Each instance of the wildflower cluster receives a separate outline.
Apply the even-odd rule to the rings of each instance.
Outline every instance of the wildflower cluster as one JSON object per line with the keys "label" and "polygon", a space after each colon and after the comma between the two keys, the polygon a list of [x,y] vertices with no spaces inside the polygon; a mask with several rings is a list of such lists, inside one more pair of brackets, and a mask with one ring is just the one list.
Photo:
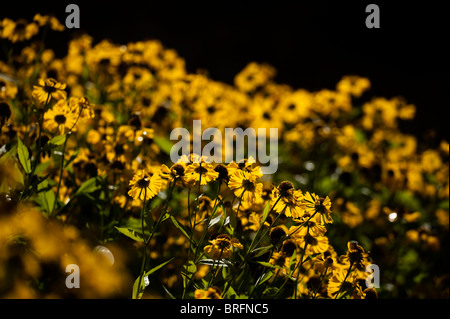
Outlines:
{"label": "wildflower cluster", "polygon": [[[27,297],[242,298],[373,298],[378,296],[448,296],[448,263],[442,253],[448,246],[448,207],[449,189],[448,166],[449,143],[443,139],[435,145],[419,143],[416,137],[400,132],[399,122],[414,119],[415,107],[400,98],[363,100],[370,87],[369,79],[356,76],[344,76],[334,90],[326,89],[314,92],[275,83],[276,70],[267,64],[251,63],[236,75],[233,85],[212,80],[206,74],[186,72],[184,59],[155,39],[118,45],[106,40],[96,43],[88,34],[79,35],[68,43],[68,53],[60,58],[43,41],[46,31],[64,29],[54,17],[38,15],[31,21],[0,20],[0,43],[5,48],[0,67],[0,297]],[[192,120],[200,120],[215,128],[278,128],[280,167],[275,175],[264,175],[256,158],[223,164],[211,162],[204,154],[183,155],[177,163],[170,162],[170,132],[175,128],[192,126]],[[64,286],[65,266],[77,263],[83,270],[83,288],[70,290]],[[381,268],[385,285],[376,290],[367,286],[367,266],[374,262]],[[95,248],[100,244],[115,254],[113,263]]]}

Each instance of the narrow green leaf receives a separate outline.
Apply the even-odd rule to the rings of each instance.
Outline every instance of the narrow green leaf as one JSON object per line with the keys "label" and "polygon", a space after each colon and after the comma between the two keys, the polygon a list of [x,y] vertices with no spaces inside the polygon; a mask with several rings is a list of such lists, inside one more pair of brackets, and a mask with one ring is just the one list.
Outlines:
{"label": "narrow green leaf", "polygon": [[190,239],[190,235],[189,237],[188,233],[184,227],[184,226],[179,223],[174,216],[170,215],[170,218],[177,229],[178,228],[188,239]]}
{"label": "narrow green leaf", "polygon": [[265,207],[263,212],[263,216],[261,224],[265,224],[264,223],[266,220],[268,216],[270,209],[269,210],[270,206],[270,203],[267,203]]}
{"label": "narrow green leaf", "polygon": [[116,229],[123,234],[128,237],[136,241],[140,242],[144,242],[144,240],[141,234],[140,234],[134,230],[129,229],[124,227],[119,227],[115,226]]}
{"label": "narrow green leaf", "polygon": [[273,276],[274,272],[275,271],[271,269],[271,270],[268,271],[262,275],[263,276],[259,278],[255,285],[256,286],[260,285],[271,278]]}
{"label": "narrow green leaf", "polygon": [[173,295],[163,284],[162,286],[163,288],[168,295],[171,299],[176,299],[175,295],[174,297]]}
{"label": "narrow green leaf", "polygon": [[29,174],[31,173],[31,163],[29,157],[29,152],[27,148],[23,143],[19,137],[18,138],[18,150],[17,148],[19,160],[23,167],[26,173]]}
{"label": "narrow green leaf", "polygon": [[170,263],[174,258],[175,260],[175,257],[173,257],[168,260],[146,272],[145,272],[144,276],[148,276],[155,272],[166,265],[166,264]]}
{"label": "narrow green leaf", "polygon": [[257,263],[265,267],[267,267],[277,269],[277,268],[279,269],[283,269],[283,267],[276,265],[271,264],[268,262],[257,261],[256,263]]}

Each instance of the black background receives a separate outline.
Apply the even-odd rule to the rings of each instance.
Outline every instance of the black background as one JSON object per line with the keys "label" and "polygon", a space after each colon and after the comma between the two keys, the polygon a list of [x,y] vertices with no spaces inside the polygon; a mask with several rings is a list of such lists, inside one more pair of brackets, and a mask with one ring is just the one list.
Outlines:
{"label": "black background", "polygon": [[[449,76],[446,23],[445,10],[439,1],[414,2],[408,1],[309,1],[264,2],[260,1],[193,2],[119,1],[71,1],[80,7],[81,30],[68,29],[60,34],[54,34],[49,39],[49,44],[61,56],[66,54],[68,40],[80,31],[84,31],[93,36],[95,42],[107,38],[119,44],[148,39],[159,39],[166,47],[175,49],[185,60],[188,72],[194,72],[200,69],[207,70],[212,79],[232,84],[235,75],[251,61],[266,62],[277,68],[276,82],[313,91],[325,88],[333,89],[342,76],[352,74],[369,77],[373,88],[363,97],[382,96],[387,98],[401,96],[417,107],[416,120],[400,124],[404,132],[417,134],[421,141],[428,137],[431,129],[437,132],[437,143],[443,137],[447,137],[447,120]],[[34,13],[55,14],[63,24],[68,13],[64,10],[69,1],[32,1],[34,2],[1,4],[0,17],[32,19]],[[367,14],[364,9],[370,3],[376,3],[380,9],[380,29],[369,29],[364,25]]]}

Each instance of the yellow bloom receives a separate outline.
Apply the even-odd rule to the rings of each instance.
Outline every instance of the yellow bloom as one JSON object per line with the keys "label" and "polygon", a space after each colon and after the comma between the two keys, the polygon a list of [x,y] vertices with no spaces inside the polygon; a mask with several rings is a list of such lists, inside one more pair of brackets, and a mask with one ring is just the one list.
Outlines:
{"label": "yellow bloom", "polygon": [[239,249],[243,249],[242,244],[236,238],[232,238],[226,234],[219,234],[217,237],[209,241],[211,245],[204,246],[204,250],[205,254],[216,260],[224,258],[225,259],[231,257],[233,250],[233,246]]}
{"label": "yellow bloom", "polygon": [[369,255],[364,251],[363,247],[359,245],[356,241],[349,241],[347,244],[348,250],[346,254],[340,257],[340,262],[343,263],[349,263],[358,269],[364,271],[366,266],[369,264]]}
{"label": "yellow bloom", "polygon": [[52,109],[48,109],[44,116],[44,127],[51,132],[55,132],[56,129],[60,135],[64,134],[70,130],[73,130],[77,120],[77,115],[74,113],[72,111],[64,100],[60,100],[54,105]]}
{"label": "yellow bloom", "polygon": [[152,198],[162,189],[163,182],[159,174],[155,174],[151,175],[145,170],[138,170],[133,177],[129,184],[132,188],[128,191],[128,195],[134,199],[147,200]]}
{"label": "yellow bloom", "polygon": [[291,217],[295,219],[298,219],[302,217],[305,211],[302,206],[303,194],[301,190],[295,190],[293,184],[287,181],[283,181],[278,187],[273,189],[271,196],[272,198],[271,203],[272,207],[274,204],[273,210],[279,214],[284,213],[287,217]]}
{"label": "yellow bloom", "polygon": [[275,74],[275,69],[267,64],[260,64],[253,62],[245,67],[234,79],[235,84],[238,89],[244,92],[251,92],[267,83]]}
{"label": "yellow bloom", "polygon": [[200,162],[194,162],[188,165],[185,171],[185,180],[189,183],[197,184],[200,180],[200,185],[205,185],[210,182],[216,179],[219,175],[219,173],[215,171],[213,166],[209,163],[202,161]]}
{"label": "yellow bloom", "polygon": [[338,82],[337,87],[338,91],[352,95],[356,97],[360,97],[364,91],[365,91],[370,88],[370,83],[369,79],[357,76],[345,76]]}
{"label": "yellow bloom", "polygon": [[195,299],[222,299],[221,296],[221,290],[217,287],[211,287],[206,290],[198,289],[195,290],[194,295]]}
{"label": "yellow bloom", "polygon": [[262,195],[263,183],[257,183],[257,176],[251,174],[247,172],[241,170],[237,170],[230,178],[228,185],[230,190],[234,191],[234,193],[238,198],[242,198],[242,201],[249,202],[253,202],[256,198]]}
{"label": "yellow bloom", "polygon": [[93,108],[94,105],[92,105],[87,97],[83,97],[79,98],[71,97],[69,100],[69,104],[73,113],[74,113],[78,116],[79,113],[81,118],[84,118],[91,119],[95,116]]}
{"label": "yellow bloom", "polygon": [[43,15],[45,16],[43,16],[38,13],[33,17],[33,21],[34,21],[41,27],[47,25],[49,25],[52,30],[57,31],[64,31],[64,27],[58,20],[58,19],[53,16]]}
{"label": "yellow bloom", "polygon": [[57,100],[65,100],[67,97],[67,93],[63,90],[66,88],[66,84],[58,82],[58,81],[52,78],[45,79],[38,79],[38,85],[34,85],[33,88],[32,95],[40,104],[49,103],[50,99],[53,98]]}
{"label": "yellow bloom", "polygon": [[23,19],[21,19],[16,22],[6,18],[1,22],[0,27],[4,27],[2,33],[0,34],[2,38],[8,38],[12,43],[28,40],[36,34],[38,33],[39,29],[38,25],[34,22],[30,23]]}
{"label": "yellow bloom", "polygon": [[332,223],[333,221],[332,217],[331,216],[331,201],[328,196],[326,198],[320,197],[312,193],[307,192],[305,196],[304,197],[305,210],[311,213],[317,213],[321,214],[325,223]]}

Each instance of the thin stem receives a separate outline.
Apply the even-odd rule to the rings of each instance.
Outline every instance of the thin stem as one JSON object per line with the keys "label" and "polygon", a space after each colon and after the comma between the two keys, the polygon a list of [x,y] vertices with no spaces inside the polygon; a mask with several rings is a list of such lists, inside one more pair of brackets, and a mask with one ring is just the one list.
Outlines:
{"label": "thin stem", "polygon": [[56,207],[56,203],[58,202],[60,187],[61,184],[64,167],[65,153],[67,142],[69,138],[72,133],[72,131],[77,123],[82,113],[84,106],[82,106],[76,120],[68,132],[67,132],[65,140],[63,146],[61,158],[60,171],[55,200],[53,206],[50,216],[53,216]]}

